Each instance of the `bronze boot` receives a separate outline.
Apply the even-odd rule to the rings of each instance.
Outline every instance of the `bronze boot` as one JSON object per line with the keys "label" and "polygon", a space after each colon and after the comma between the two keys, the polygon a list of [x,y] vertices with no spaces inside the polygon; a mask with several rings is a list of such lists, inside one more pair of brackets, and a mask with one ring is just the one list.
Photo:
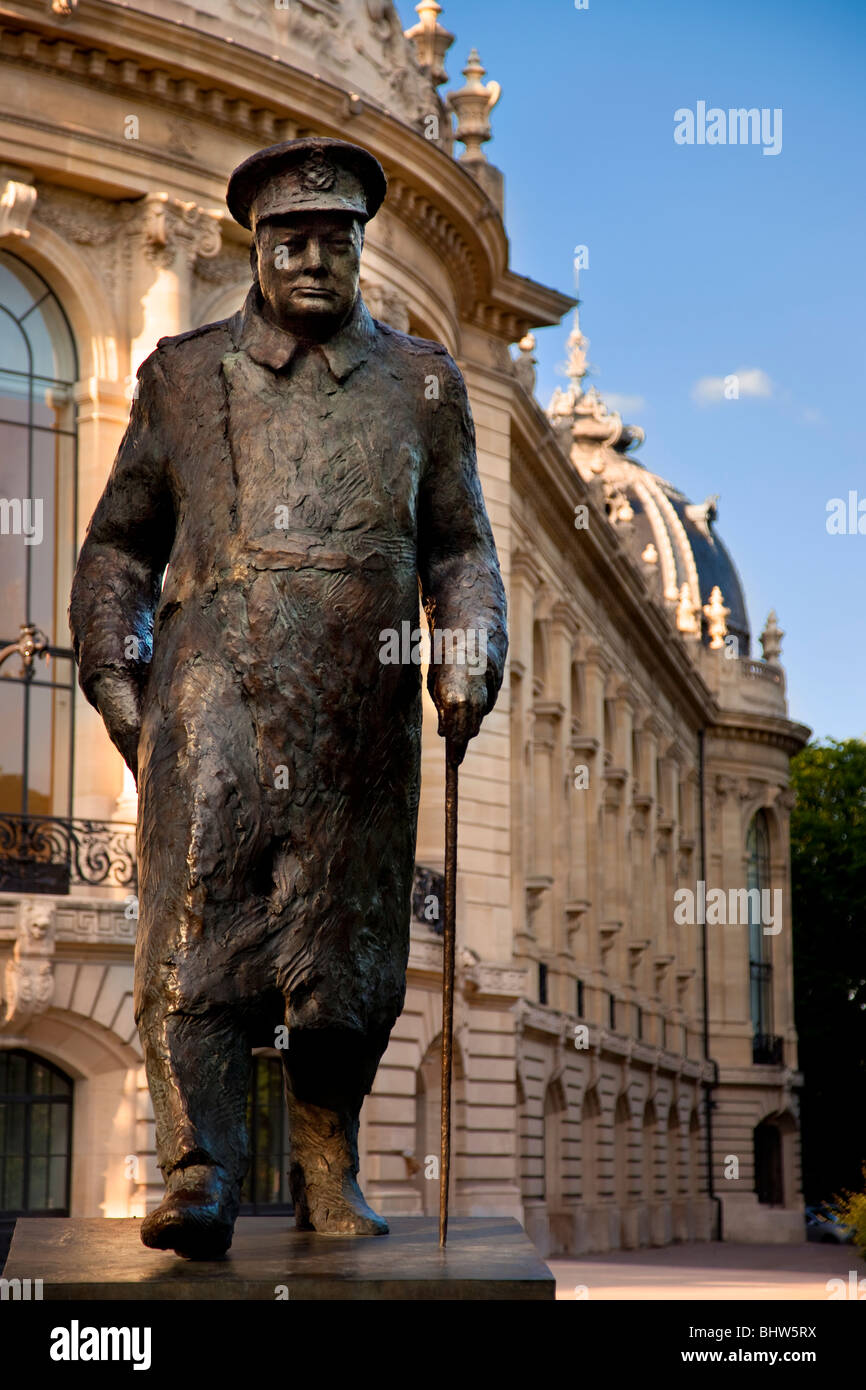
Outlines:
{"label": "bronze boot", "polygon": [[171,1250],[188,1259],[216,1259],[225,1254],[232,1242],[234,1224],[239,1208],[238,1185],[230,1183],[223,1171],[214,1165],[193,1165],[175,1170],[168,1177],[166,1194],[161,1204],[143,1220],[140,1235],[144,1245],[156,1249]]}
{"label": "bronze boot", "polygon": [[389,1230],[387,1222],[369,1207],[357,1182],[359,1163],[357,1145],[359,1118],[348,1111],[333,1111],[301,1101],[289,1093],[287,1099],[290,1121],[290,1155],[289,1178],[297,1229],[312,1230],[325,1235],[386,1235]]}

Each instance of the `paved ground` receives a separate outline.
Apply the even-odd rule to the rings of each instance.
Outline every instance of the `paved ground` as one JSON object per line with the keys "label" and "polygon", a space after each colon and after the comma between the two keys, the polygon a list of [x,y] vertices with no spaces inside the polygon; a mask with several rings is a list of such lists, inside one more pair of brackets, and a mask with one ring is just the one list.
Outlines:
{"label": "paved ground", "polygon": [[[573,1300],[578,1296],[596,1300],[829,1300],[830,1292],[839,1292],[839,1285],[826,1288],[829,1278],[844,1279],[846,1297],[850,1297],[849,1273],[855,1270],[861,1296],[866,1300],[866,1266],[852,1245],[799,1244],[795,1245],[742,1245],[716,1242],[674,1245],[667,1247],[570,1258],[548,1258],[547,1263],[557,1280],[557,1300]],[[583,1286],[576,1296],[576,1286]]]}

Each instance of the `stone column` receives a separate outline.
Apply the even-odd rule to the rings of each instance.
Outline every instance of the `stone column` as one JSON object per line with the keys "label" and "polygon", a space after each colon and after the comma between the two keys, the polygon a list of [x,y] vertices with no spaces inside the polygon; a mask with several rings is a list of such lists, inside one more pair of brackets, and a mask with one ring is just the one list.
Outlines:
{"label": "stone column", "polygon": [[[83,540],[85,530],[103,490],[129,417],[130,393],[121,382],[92,377],[78,382],[74,391],[78,412],[78,546]],[[74,802],[71,815],[77,818],[107,820],[116,816],[116,803],[123,784],[123,763],[107,736],[99,715],[78,691],[76,695]]]}
{"label": "stone column", "polygon": [[176,335],[193,327],[190,318],[193,267],[197,257],[213,258],[221,248],[220,211],[203,209],[192,203],[185,203],[160,192],[148,194],[141,200],[139,215],[131,225],[132,272],[130,276],[130,358],[132,375],[153,349],[159,337]]}

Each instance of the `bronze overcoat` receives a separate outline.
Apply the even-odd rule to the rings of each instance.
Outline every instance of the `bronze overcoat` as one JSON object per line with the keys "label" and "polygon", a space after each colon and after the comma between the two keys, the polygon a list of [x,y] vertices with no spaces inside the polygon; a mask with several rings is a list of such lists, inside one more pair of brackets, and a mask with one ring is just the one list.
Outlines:
{"label": "bronze overcoat", "polygon": [[131,420],[82,548],[72,590],[70,624],[85,694],[100,670],[134,671],[143,694],[138,783],[139,924],[136,957],[136,1018],[159,991],[180,1011],[255,1000],[271,989],[283,992],[290,1026],[389,1028],[403,1006],[420,776],[420,668],[381,661],[383,632],[418,623],[419,587],[438,627],[486,632],[488,709],[499,691],[506,652],[505,595],[476,468],[474,431],[462,376],[443,346],[408,336],[372,320],[360,296],[345,327],[319,348],[308,348],[263,318],[257,286],[233,318],[161,342],[142,366]]}

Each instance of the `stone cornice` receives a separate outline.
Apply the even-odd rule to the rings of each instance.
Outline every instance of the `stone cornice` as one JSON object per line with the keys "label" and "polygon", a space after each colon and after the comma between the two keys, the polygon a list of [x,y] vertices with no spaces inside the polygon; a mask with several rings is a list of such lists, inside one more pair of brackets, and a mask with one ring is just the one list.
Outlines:
{"label": "stone cornice", "polygon": [[753,715],[742,713],[724,713],[707,730],[707,737],[730,741],[742,741],[775,747],[792,756],[806,745],[811,735],[811,730],[805,725],[771,716]]}
{"label": "stone cornice", "polygon": [[[61,22],[43,0],[4,0],[0,7],[0,60],[47,72],[101,91],[135,98],[260,145],[314,131],[358,141],[380,157],[392,187],[388,205],[436,248],[454,274],[456,298],[464,318],[505,342],[516,341],[531,328],[557,323],[575,300],[509,270],[507,237],[498,210],[470,173],[456,160],[395,115],[365,97],[353,115],[343,88],[236,43],[103,0],[92,0]],[[66,144],[80,145],[80,158],[65,156],[62,177],[113,197],[135,198],[155,190],[148,160],[180,170],[179,191],[186,187],[183,170],[195,173],[197,187],[221,198],[226,170],[201,169],[196,161],[87,132],[63,130]],[[109,182],[93,152],[93,147],[125,147],[122,173],[115,165]],[[51,179],[57,157],[46,147],[38,176]],[[226,217],[226,230],[244,236]],[[117,177],[128,178],[128,187],[118,187]],[[34,118],[34,128],[48,129]]]}

